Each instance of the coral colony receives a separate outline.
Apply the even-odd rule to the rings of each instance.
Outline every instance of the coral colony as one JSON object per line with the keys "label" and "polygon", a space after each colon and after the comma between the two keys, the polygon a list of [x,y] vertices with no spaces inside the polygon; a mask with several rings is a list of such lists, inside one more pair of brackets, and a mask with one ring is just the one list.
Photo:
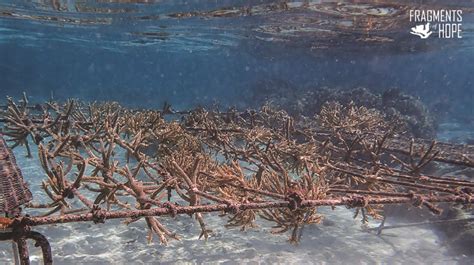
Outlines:
{"label": "coral colony", "polygon": [[[296,120],[283,111],[264,105],[258,110],[238,111],[234,109],[219,111],[200,109],[178,112],[167,105],[161,110],[136,110],[123,107],[116,103],[86,103],[70,100],[62,104],[55,101],[31,106],[25,97],[17,103],[9,98],[0,115],[3,136],[12,148],[25,147],[30,155],[39,155],[45,178],[34,180],[40,183],[46,199],[39,201],[32,199],[11,152],[1,140],[1,204],[6,215],[1,220],[3,231],[0,239],[16,241],[21,264],[29,264],[29,259],[26,239],[33,239],[42,249],[45,264],[52,264],[51,248],[45,236],[31,230],[36,226],[63,223],[86,222],[102,223],[119,217],[129,223],[144,219],[149,231],[148,241],[155,237],[164,245],[170,240],[179,240],[179,236],[165,226],[163,220],[183,214],[192,215],[201,228],[200,238],[207,239],[212,232],[206,221],[206,215],[216,211],[227,220],[227,226],[250,229],[259,223],[260,218],[274,223],[274,233],[289,233],[289,243],[299,243],[304,225],[321,223],[324,216],[318,212],[318,207],[346,206],[365,222],[370,218],[383,219],[383,205],[398,204],[426,208],[434,214],[440,214],[442,210],[437,204],[468,206],[474,201],[472,194],[474,182],[452,176],[431,174],[427,169],[438,166],[447,168],[474,167],[474,146],[443,143],[408,137],[395,120],[389,119],[379,111],[352,104],[326,103],[315,117]],[[33,154],[30,148],[33,144],[38,146],[38,154]],[[27,215],[32,207],[40,213]]]}

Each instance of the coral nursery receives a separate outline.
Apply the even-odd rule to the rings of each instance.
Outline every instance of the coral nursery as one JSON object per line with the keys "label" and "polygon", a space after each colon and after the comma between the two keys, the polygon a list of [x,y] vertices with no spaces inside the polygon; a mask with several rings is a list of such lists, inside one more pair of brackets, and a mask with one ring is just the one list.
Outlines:
{"label": "coral nursery", "polygon": [[448,1],[364,0],[222,0],[2,0],[0,10],[0,264],[222,264],[473,264],[474,256],[474,77],[472,73],[474,58],[474,1],[461,0]]}
{"label": "coral nursery", "polygon": [[[243,230],[255,227],[262,218],[274,224],[273,233],[287,233],[290,243],[297,244],[303,235],[304,225],[320,223],[325,217],[317,211],[319,207],[346,207],[365,223],[369,218],[384,219],[384,205],[395,204],[425,208],[434,214],[440,214],[442,210],[438,203],[449,203],[448,209],[456,205],[467,207],[473,202],[472,191],[474,181],[447,174],[438,176],[436,168],[443,168],[455,172],[458,167],[474,168],[474,146],[451,144],[412,138],[396,117],[390,117],[377,110],[349,103],[326,102],[316,116],[297,120],[285,112],[266,105],[257,110],[207,110],[199,108],[188,111],[176,111],[167,103],[161,110],[129,109],[112,102],[88,103],[72,100],[63,103],[51,101],[39,104],[30,104],[25,96],[18,103],[9,97],[0,115],[3,125],[2,134],[12,148],[26,147],[29,156],[39,156],[45,178],[34,180],[40,183],[46,199],[22,202],[23,211],[7,209],[10,219],[2,226],[13,229],[9,239],[22,240],[33,238],[42,246],[46,263],[53,261],[47,240],[41,236],[31,236],[30,229],[35,226],[74,222],[88,222],[101,223],[111,219],[121,218],[128,224],[144,218],[149,231],[148,240],[158,240],[163,244],[181,237],[163,225],[163,219],[182,214],[190,215],[200,225],[201,231],[199,237],[205,240],[212,234],[212,227],[207,224],[206,215],[213,212],[226,219],[228,227],[238,227]],[[22,262],[28,263],[28,252],[23,248]],[[31,152],[31,145],[37,145],[38,155]]]}

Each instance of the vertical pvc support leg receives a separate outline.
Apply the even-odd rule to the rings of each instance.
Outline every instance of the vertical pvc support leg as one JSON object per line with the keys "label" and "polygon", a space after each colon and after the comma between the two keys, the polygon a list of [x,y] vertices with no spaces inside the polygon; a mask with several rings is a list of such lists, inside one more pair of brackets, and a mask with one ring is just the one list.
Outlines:
{"label": "vertical pvc support leg", "polygon": [[16,244],[17,244],[19,257],[20,263],[22,265],[30,265],[29,254],[27,243],[25,238],[19,238],[15,240]]}

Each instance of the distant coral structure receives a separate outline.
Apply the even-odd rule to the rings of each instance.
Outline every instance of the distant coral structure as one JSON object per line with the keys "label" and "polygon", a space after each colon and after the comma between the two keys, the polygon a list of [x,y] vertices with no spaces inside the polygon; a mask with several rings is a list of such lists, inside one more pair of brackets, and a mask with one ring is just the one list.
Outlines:
{"label": "distant coral structure", "polygon": [[275,107],[284,109],[294,116],[305,116],[310,117],[320,112],[323,106],[328,102],[338,102],[343,105],[353,104],[357,106],[362,106],[379,110],[385,115],[388,120],[398,121],[405,129],[410,134],[415,137],[426,138],[435,138],[436,122],[434,116],[430,113],[428,109],[420,100],[397,89],[389,89],[380,93],[374,92],[366,88],[362,87],[351,89],[344,89],[324,87],[315,89],[299,89],[284,81],[265,81],[259,82],[251,94],[251,101],[258,105],[266,102]]}

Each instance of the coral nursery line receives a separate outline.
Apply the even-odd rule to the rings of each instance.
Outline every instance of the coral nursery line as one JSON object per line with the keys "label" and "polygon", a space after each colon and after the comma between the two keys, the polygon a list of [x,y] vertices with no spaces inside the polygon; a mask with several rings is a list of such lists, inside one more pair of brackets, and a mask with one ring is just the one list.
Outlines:
{"label": "coral nursery line", "polygon": [[[289,208],[290,202],[286,201],[276,201],[272,202],[248,203],[240,203],[233,205],[222,204],[191,206],[157,207],[152,209],[127,211],[113,211],[95,212],[83,214],[69,214],[52,217],[23,217],[18,220],[25,225],[34,226],[52,224],[86,221],[105,222],[106,219],[131,218],[150,216],[155,216],[198,213],[223,211],[228,212],[243,210],[253,210],[271,208]],[[357,196],[350,196],[338,199],[314,200],[305,200],[300,202],[299,208],[304,208],[322,206],[347,206],[351,208],[356,207],[362,207],[377,204],[397,204],[414,202],[413,198],[376,198]],[[425,202],[441,202],[470,203],[474,203],[474,198],[468,198],[464,196],[446,196],[444,197],[418,197]]]}
{"label": "coral nursery line", "polygon": [[[212,232],[206,221],[206,213],[219,212],[221,217],[227,219],[226,227],[238,227],[243,230],[255,228],[260,218],[274,224],[274,233],[289,233],[289,242],[296,244],[300,242],[304,225],[320,223],[324,217],[317,209],[323,206],[344,206],[353,210],[365,223],[371,218],[382,219],[384,205],[397,204],[426,208],[434,214],[440,214],[443,210],[438,203],[468,207],[474,200],[472,193],[474,182],[454,175],[459,168],[474,167],[474,147],[413,138],[396,119],[387,117],[377,110],[331,102],[325,103],[319,114],[313,117],[292,117],[285,112],[266,104],[257,110],[206,110],[201,108],[180,112],[173,110],[167,103],[161,110],[139,110],[126,108],[114,102],[88,103],[72,100],[62,103],[53,101],[32,105],[25,96],[19,102],[9,98],[0,111],[2,130],[0,191],[3,195],[0,204],[4,216],[0,223],[5,232],[0,234],[0,240],[14,240],[17,244],[21,264],[28,264],[29,256],[25,241],[32,238],[42,248],[44,263],[52,263],[51,249],[45,236],[30,230],[34,226],[62,223],[87,222],[101,223],[109,219],[124,219],[127,224],[144,219],[149,232],[148,241],[156,237],[164,245],[170,240],[179,240],[179,236],[167,228],[164,220],[183,213],[193,216],[201,229],[200,238],[208,239]],[[23,146],[28,156],[34,156],[31,145],[36,145],[44,179],[28,179],[40,186],[46,199],[39,201],[31,195],[11,150]],[[454,174],[437,175],[439,168]]]}

